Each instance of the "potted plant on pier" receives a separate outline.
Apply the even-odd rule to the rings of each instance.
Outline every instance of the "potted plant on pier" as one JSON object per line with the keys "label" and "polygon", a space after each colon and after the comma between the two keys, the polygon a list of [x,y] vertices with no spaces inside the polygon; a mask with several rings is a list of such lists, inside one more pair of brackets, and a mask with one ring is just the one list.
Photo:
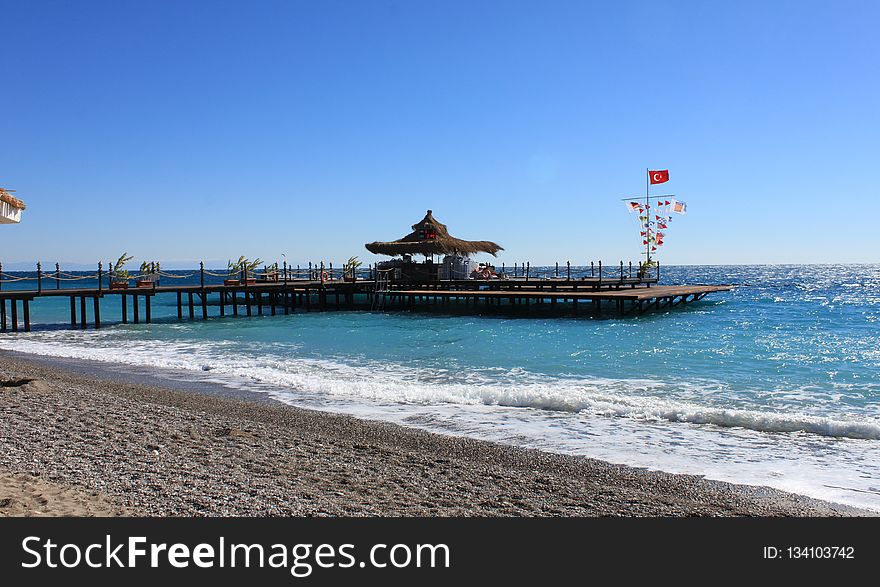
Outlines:
{"label": "potted plant on pier", "polygon": [[357,270],[363,263],[355,256],[349,258],[347,262],[343,266],[343,274],[345,282],[355,282],[357,278],[356,275]]}
{"label": "potted plant on pier", "polygon": [[228,262],[227,273],[227,278],[223,281],[224,286],[232,286],[239,285],[239,280],[236,276],[240,274],[240,263],[245,257],[241,257],[238,263],[231,260],[231,258]]}
{"label": "potted plant on pier", "polygon": [[[230,260],[228,266],[229,278],[224,281],[224,285],[236,285],[255,284],[257,279],[253,276],[256,269],[263,261],[258,258],[252,262],[244,256],[241,256],[237,262]],[[237,276],[244,272],[244,280]],[[237,279],[233,279],[233,276],[238,277]]]}
{"label": "potted plant on pier", "polygon": [[124,267],[133,257],[124,252],[113,265],[112,270],[112,276],[110,284],[110,289],[127,289],[129,285],[130,274]]}
{"label": "potted plant on pier", "polygon": [[136,283],[136,287],[140,288],[143,287],[152,287],[156,276],[154,271],[155,263],[145,261],[141,264],[139,272],[140,274]]}
{"label": "potted plant on pier", "polygon": [[652,268],[658,266],[657,261],[650,260],[640,264],[638,274],[639,279],[645,279],[651,277]]}

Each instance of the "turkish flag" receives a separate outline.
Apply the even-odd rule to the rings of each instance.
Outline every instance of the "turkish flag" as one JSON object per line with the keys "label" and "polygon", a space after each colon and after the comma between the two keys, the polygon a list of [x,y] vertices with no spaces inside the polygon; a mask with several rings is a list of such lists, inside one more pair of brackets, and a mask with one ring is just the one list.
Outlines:
{"label": "turkish flag", "polygon": [[669,181],[669,170],[649,170],[650,184],[655,184],[664,183]]}

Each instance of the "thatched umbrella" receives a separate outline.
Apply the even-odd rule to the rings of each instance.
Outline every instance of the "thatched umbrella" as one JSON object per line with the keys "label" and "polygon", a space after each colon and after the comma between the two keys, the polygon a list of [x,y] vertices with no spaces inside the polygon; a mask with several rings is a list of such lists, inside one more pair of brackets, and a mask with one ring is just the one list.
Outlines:
{"label": "thatched umbrella", "polygon": [[445,254],[472,254],[480,252],[485,252],[495,256],[497,252],[504,249],[492,241],[469,241],[456,238],[450,235],[446,226],[435,219],[429,209],[426,216],[420,221],[412,226],[413,232],[395,241],[387,242],[374,242],[364,245],[372,253],[392,256],[408,254],[421,254],[427,256]]}

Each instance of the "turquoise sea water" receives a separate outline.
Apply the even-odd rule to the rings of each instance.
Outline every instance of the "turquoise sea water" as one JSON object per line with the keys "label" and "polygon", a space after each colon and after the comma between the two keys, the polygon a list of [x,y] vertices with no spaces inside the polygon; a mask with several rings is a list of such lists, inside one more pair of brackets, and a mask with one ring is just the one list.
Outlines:
{"label": "turquoise sea water", "polygon": [[[174,296],[161,297],[153,304],[154,325],[108,325],[100,330],[74,331],[62,326],[70,318],[67,298],[38,300],[32,307],[33,333],[0,336],[0,349],[160,368],[168,377],[186,377],[264,393],[291,404],[397,422],[450,434],[463,435],[729,481],[772,486],[831,500],[880,510],[880,265],[836,266],[664,267],[661,283],[731,283],[743,286],[685,307],[634,317],[468,315],[432,313],[317,312],[177,322]],[[119,300],[115,298],[102,301],[103,320],[117,320]]]}

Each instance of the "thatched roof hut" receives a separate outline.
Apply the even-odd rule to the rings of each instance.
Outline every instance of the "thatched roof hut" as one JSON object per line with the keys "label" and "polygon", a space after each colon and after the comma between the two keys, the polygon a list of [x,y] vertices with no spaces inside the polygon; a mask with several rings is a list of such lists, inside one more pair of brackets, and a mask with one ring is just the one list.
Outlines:
{"label": "thatched roof hut", "polygon": [[489,253],[494,256],[504,248],[493,242],[489,241],[469,241],[456,238],[450,235],[446,226],[435,219],[429,209],[423,219],[412,226],[413,232],[397,240],[389,242],[374,242],[364,245],[372,253],[392,256],[408,254],[421,254],[426,256],[446,254],[462,254],[466,255],[481,252]]}

